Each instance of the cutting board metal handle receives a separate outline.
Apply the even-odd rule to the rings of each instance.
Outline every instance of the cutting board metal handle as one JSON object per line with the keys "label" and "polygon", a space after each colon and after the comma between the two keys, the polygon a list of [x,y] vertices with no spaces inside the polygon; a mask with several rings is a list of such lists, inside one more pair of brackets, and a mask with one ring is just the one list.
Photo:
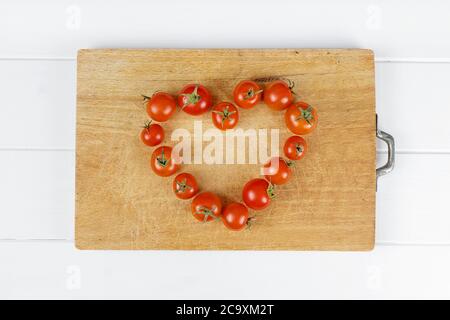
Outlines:
{"label": "cutting board metal handle", "polygon": [[395,146],[394,137],[391,135],[383,131],[378,129],[378,124],[377,122],[376,136],[387,144],[388,148],[388,158],[386,164],[376,169],[376,174],[377,178],[379,177],[387,174],[393,170],[395,163]]}

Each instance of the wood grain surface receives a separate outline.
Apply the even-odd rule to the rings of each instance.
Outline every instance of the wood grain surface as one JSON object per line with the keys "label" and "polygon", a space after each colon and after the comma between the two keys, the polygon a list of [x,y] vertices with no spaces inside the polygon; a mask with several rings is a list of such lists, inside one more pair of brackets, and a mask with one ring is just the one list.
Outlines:
{"label": "wood grain surface", "polygon": [[[190,249],[311,250],[371,250],[374,244],[375,209],[375,105],[373,53],[369,50],[296,50],[290,49],[268,50],[80,50],[78,56],[76,169],[76,246],[81,249]],[[309,154],[295,167],[292,182],[278,189],[278,196],[266,210],[250,213],[256,216],[256,222],[249,231],[230,232],[219,222],[204,224],[194,220],[190,212],[190,202],[176,199],[171,190],[172,178],[159,178],[148,168],[151,149],[142,145],[138,138],[140,128],[147,118],[141,102],[140,94],[151,95],[156,89],[176,94],[184,84],[199,81],[210,89],[216,101],[232,100],[231,93],[235,84],[244,78],[284,77],[295,81],[298,98],[315,106],[319,113],[319,124],[317,130],[306,138],[309,144]],[[259,175],[259,164],[233,165],[183,165],[183,171],[194,173],[202,189],[217,193],[226,202],[241,201],[241,190],[246,181]],[[283,114],[270,110],[262,104],[253,109],[241,111],[240,128],[279,128],[281,144],[289,134],[284,125]],[[185,128],[192,132],[194,120],[202,120],[204,131],[212,127],[209,114],[195,118],[178,111],[171,121],[165,123],[166,137],[164,144],[172,145],[171,132],[176,128]]]}

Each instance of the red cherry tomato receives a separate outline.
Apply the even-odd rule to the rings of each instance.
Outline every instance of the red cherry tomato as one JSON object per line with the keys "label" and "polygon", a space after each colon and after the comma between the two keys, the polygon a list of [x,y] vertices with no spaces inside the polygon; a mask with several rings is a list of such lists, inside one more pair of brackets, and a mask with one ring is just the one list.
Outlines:
{"label": "red cherry tomato", "polygon": [[264,103],[272,109],[277,110],[283,110],[287,108],[292,103],[293,99],[292,86],[290,86],[285,82],[281,80],[278,80],[271,83],[265,88],[264,93]]}
{"label": "red cherry tomato", "polygon": [[207,88],[202,85],[198,84],[188,84],[183,88],[178,96],[178,104],[183,111],[191,115],[200,115],[208,111],[212,105],[212,98],[210,93]]}
{"label": "red cherry tomato", "polygon": [[239,82],[235,88],[233,94],[234,100],[237,105],[242,108],[247,109],[251,109],[261,101],[262,94],[263,90],[261,90],[260,86],[256,82],[249,80],[244,80]]}
{"label": "red cherry tomato", "polygon": [[303,138],[299,136],[290,136],[286,141],[284,145],[284,152],[285,156],[291,160],[298,160],[302,159],[307,151],[307,144],[304,138]]}
{"label": "red cherry tomato", "polygon": [[222,203],[220,198],[216,194],[209,192],[202,192],[197,195],[192,202],[191,206],[191,210],[194,217],[198,220],[203,222],[207,222],[211,221],[220,217],[222,210]]}
{"label": "red cherry tomato", "polygon": [[288,129],[293,133],[299,135],[304,135],[312,132],[317,125],[318,117],[316,109],[315,109],[308,104],[304,102],[298,102],[293,104],[286,110],[285,117],[285,123]]}
{"label": "red cherry tomato", "polygon": [[224,224],[227,228],[231,230],[238,231],[243,229],[247,226],[248,218],[248,209],[244,205],[240,203],[235,202],[229,204],[223,209],[222,216],[222,220]]}
{"label": "red cherry tomato", "polygon": [[234,128],[237,124],[239,119],[239,114],[237,109],[232,103],[226,102],[222,102],[213,107],[212,114],[212,119],[213,123],[218,129],[223,130]]}
{"label": "red cherry tomato", "polygon": [[194,176],[188,173],[181,173],[176,176],[173,181],[173,190],[176,196],[181,199],[189,199],[191,198],[198,193],[199,188],[196,180]]}
{"label": "red cherry tomato", "polygon": [[254,179],[246,183],[243,189],[242,196],[244,203],[250,208],[256,210],[261,210],[265,208],[270,204],[270,200],[275,196],[274,191],[274,187],[267,180],[259,178]]}
{"label": "red cherry tomato", "polygon": [[149,116],[152,119],[159,122],[164,122],[168,120],[172,116],[176,110],[176,102],[174,98],[170,94],[163,92],[156,92],[150,97],[144,96],[144,101],[147,101],[147,107],[146,109]]}
{"label": "red cherry tomato", "polygon": [[161,146],[153,151],[150,162],[151,167],[154,172],[159,176],[166,177],[171,175],[178,171],[180,167],[178,163],[173,159],[172,154],[172,148],[167,146]]}
{"label": "red cherry tomato", "polygon": [[150,120],[144,127],[141,132],[140,137],[142,142],[146,145],[152,147],[160,144],[164,139],[164,129],[158,124],[151,124]]}
{"label": "red cherry tomato", "polygon": [[269,162],[264,165],[265,178],[273,184],[277,185],[281,185],[286,183],[290,179],[291,173],[292,173],[288,163],[281,157],[273,157]]}

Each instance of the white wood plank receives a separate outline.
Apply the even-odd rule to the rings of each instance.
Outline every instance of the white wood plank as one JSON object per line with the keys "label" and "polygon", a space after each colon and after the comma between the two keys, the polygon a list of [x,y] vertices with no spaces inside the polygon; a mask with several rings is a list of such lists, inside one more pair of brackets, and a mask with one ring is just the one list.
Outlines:
{"label": "white wood plank", "polygon": [[379,178],[377,196],[377,242],[406,243],[445,243],[450,244],[450,203],[448,198],[450,194],[450,154],[398,154],[395,170],[389,174]]}
{"label": "white wood plank", "polygon": [[[73,239],[74,199],[74,152],[34,151],[0,151],[0,194],[5,195],[0,202],[0,239]],[[420,244],[450,244],[450,204],[447,200],[450,187],[450,154],[398,154],[397,165],[392,173],[379,179],[377,198],[377,243]]]}
{"label": "white wood plank", "polygon": [[[387,131],[395,137],[397,150],[404,152],[450,152],[450,128],[448,121],[450,114],[450,91],[447,86],[450,81],[450,64],[432,63],[376,63],[376,104],[380,129]],[[386,150],[386,146],[380,143],[378,150]]]}
{"label": "white wood plank", "polygon": [[0,85],[2,89],[0,97],[0,148],[61,149],[73,149],[75,141],[76,67],[76,63],[72,61],[34,61],[12,60],[0,61]]}
{"label": "white wood plank", "polygon": [[373,48],[379,57],[450,58],[450,21],[448,17],[450,2],[435,0],[423,1],[417,0],[405,2],[372,0],[353,0],[342,3],[330,0],[306,1],[278,1],[276,6],[269,0],[240,1],[236,0],[218,2],[203,0],[181,1],[134,1],[132,5],[127,1],[120,0],[104,2],[84,0],[67,0],[55,2],[50,0],[36,1],[3,0],[0,5],[0,57],[75,57],[77,48],[134,47],[306,47],[360,47]]}
{"label": "white wood plank", "polygon": [[[424,246],[379,246],[371,253],[271,252],[241,252],[143,251],[133,252],[129,251],[113,252],[108,251],[82,252],[75,250],[72,243],[28,242],[0,242],[0,298],[80,299],[85,298],[172,299],[338,299],[349,298],[371,299],[416,298],[438,299],[450,298],[450,247]],[[243,275],[245,281],[231,281],[241,273],[243,265],[250,270]]]}
{"label": "white wood plank", "polygon": [[75,188],[74,184],[75,166],[74,152],[54,151],[0,151],[0,192],[1,196],[0,207],[0,239],[58,239],[73,238],[74,202]]}
{"label": "white wood plank", "polygon": [[[0,87],[3,88],[0,98],[0,149],[74,149],[75,135],[75,127],[76,65],[74,61],[34,60],[30,61],[16,60],[0,61]],[[377,108],[380,128],[393,134],[396,139],[397,150],[401,152],[450,152],[450,127],[447,120],[450,116],[450,90],[447,90],[447,85],[450,80],[450,64],[440,63],[376,63],[376,74]],[[427,124],[425,130],[417,129],[425,120]],[[379,150],[386,150],[385,145],[379,142]]]}

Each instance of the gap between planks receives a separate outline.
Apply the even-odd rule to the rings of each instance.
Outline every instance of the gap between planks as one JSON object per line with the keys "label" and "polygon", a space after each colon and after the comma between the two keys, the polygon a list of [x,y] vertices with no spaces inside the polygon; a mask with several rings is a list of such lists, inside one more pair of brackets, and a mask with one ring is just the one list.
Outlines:
{"label": "gap between planks", "polygon": [[[11,243],[32,243],[55,244],[60,244],[62,243],[73,244],[75,249],[74,239],[0,239],[0,244]],[[450,247],[450,243],[411,243],[382,242],[375,242],[375,247],[412,247]],[[162,250],[172,252],[181,251],[202,252],[206,251],[211,252],[223,252],[223,250]],[[228,251],[250,251],[267,252],[271,252],[271,250],[225,250]],[[307,251],[300,251],[280,250],[286,252],[309,252]],[[341,252],[339,251],[321,251],[325,253],[330,252]],[[160,250],[143,250],[146,251],[162,251]],[[134,251],[132,250],[118,250],[121,251]],[[110,250],[98,250],[101,251],[112,251]],[[136,251],[142,251],[141,249]],[[272,250],[275,251],[280,251],[278,250]]]}
{"label": "gap between planks", "polygon": [[[420,63],[443,64],[450,64],[450,58],[440,57],[421,58],[419,57],[406,57],[402,58],[396,57],[375,57],[375,63]],[[55,57],[50,56],[34,57],[21,56],[11,57],[6,56],[4,57],[0,57],[0,61],[12,61],[16,60],[18,61],[22,60],[27,61],[71,61],[75,62],[77,58],[75,57],[59,57],[55,56]]]}

